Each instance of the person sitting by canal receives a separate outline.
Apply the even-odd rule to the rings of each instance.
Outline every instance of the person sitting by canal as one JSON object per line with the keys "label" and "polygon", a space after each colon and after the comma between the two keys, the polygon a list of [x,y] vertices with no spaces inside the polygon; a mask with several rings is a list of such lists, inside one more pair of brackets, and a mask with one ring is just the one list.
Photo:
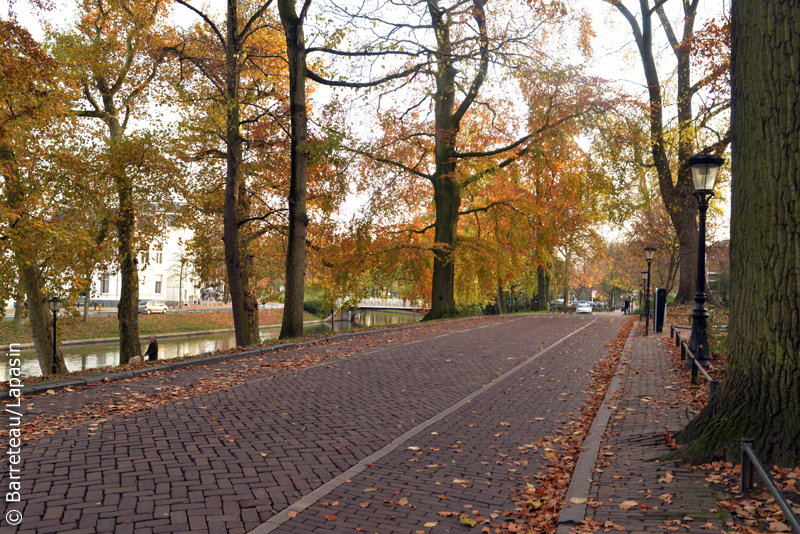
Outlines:
{"label": "person sitting by canal", "polygon": [[150,343],[147,350],[143,355],[143,360],[146,359],[153,360],[157,360],[158,352],[158,344],[154,336],[150,338]]}

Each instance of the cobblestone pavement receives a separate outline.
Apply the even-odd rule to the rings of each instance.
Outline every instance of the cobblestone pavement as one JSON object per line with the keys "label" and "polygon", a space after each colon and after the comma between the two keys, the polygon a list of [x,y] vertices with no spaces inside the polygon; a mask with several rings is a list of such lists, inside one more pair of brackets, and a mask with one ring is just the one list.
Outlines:
{"label": "cobblestone pavement", "polygon": [[[686,372],[675,367],[665,349],[665,334],[654,334],[644,337],[641,328],[634,330],[626,345],[627,355],[621,359],[617,374],[623,378],[617,395],[612,395],[611,402],[613,411],[592,478],[593,482],[590,494],[602,506],[587,511],[587,517],[605,524],[609,522],[623,527],[630,532],[666,532],[673,531],[705,533],[724,527],[724,522],[731,519],[724,511],[717,511],[716,499],[723,497],[705,478],[705,474],[677,462],[662,462],[658,459],[671,451],[666,445],[664,431],[671,434],[688,425],[686,406],[677,400],[677,373]],[[619,506],[626,501],[635,501],[635,505],[627,510]]]}
{"label": "cobblestone pavement", "polygon": [[196,381],[214,377],[224,382],[226,374],[246,366],[256,370],[265,362],[294,355],[326,354],[322,363],[279,373],[267,368],[244,383],[143,411],[61,431],[23,446],[22,502],[13,506],[24,518],[18,527],[0,526],[0,532],[88,532],[152,533],[167,532],[262,532],[363,531],[385,533],[462,531],[456,517],[442,518],[437,512],[479,510],[485,514],[512,508],[510,493],[524,483],[521,475],[534,475],[540,458],[523,447],[559,427],[583,401],[587,372],[606,351],[603,343],[617,335],[623,316],[602,313],[594,316],[529,315],[476,318],[323,343],[290,351],[149,376],[24,401],[24,418],[36,413],[65,414],[85,406],[124,403],[132,394],[147,395],[168,385],[183,384],[188,392]]}

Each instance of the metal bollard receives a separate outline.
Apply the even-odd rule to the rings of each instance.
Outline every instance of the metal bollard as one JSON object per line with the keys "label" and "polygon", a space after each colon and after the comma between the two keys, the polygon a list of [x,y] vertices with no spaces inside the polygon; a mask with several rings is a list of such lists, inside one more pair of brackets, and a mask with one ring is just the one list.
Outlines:
{"label": "metal bollard", "polygon": [[697,385],[698,379],[698,364],[696,358],[692,357],[691,381],[692,386],[693,385]]}
{"label": "metal bollard", "polygon": [[750,438],[742,438],[741,443],[741,492],[743,493],[752,489],[753,483],[753,464],[745,448],[748,447],[752,450],[754,439]]}
{"label": "metal bollard", "polygon": [[681,343],[681,361],[687,360],[686,359],[686,347],[685,343]]}
{"label": "metal bollard", "polygon": [[719,386],[719,381],[715,380],[711,380],[713,381],[710,381],[710,395],[714,395],[716,392]]}

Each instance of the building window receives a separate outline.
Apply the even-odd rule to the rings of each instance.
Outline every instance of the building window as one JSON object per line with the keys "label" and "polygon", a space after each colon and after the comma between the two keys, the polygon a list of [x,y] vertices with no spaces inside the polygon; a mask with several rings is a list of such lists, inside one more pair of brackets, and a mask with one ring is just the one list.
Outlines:
{"label": "building window", "polygon": [[163,256],[161,251],[156,251],[155,254],[156,264],[162,264],[163,262]]}
{"label": "building window", "polygon": [[141,259],[140,263],[143,265],[147,265],[149,262],[149,251],[147,252],[142,252],[141,255]]}
{"label": "building window", "polygon": [[157,294],[161,294],[162,280],[162,275],[158,275],[156,276],[155,287],[155,293]]}
{"label": "building window", "polygon": [[108,294],[110,289],[110,278],[107,274],[102,276],[101,285],[101,293],[106,294]]}

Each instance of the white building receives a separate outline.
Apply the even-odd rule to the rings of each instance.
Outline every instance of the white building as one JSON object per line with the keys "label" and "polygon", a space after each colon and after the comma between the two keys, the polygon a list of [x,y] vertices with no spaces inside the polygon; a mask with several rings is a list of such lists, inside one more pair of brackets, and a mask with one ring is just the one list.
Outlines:
{"label": "white building", "polygon": [[[181,302],[185,305],[199,303],[201,282],[193,272],[187,261],[186,242],[192,235],[191,231],[185,228],[169,227],[163,247],[153,246],[147,251],[141,251],[138,258],[139,301],[161,301],[170,306],[178,306]],[[92,302],[99,302],[106,306],[117,306],[120,298],[121,275],[118,271],[111,274],[98,273],[93,281]]]}

